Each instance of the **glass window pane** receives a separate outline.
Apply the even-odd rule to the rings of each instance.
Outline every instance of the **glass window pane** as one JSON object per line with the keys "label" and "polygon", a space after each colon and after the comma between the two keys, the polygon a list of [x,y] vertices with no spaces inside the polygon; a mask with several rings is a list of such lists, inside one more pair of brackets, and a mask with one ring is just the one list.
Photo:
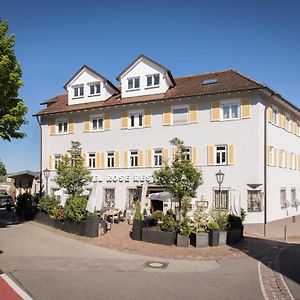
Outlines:
{"label": "glass window pane", "polygon": [[139,78],[135,78],[135,88],[139,88],[140,85]]}
{"label": "glass window pane", "polygon": [[147,76],[147,86],[152,86],[152,76]]}
{"label": "glass window pane", "polygon": [[232,114],[232,118],[238,118],[238,106],[239,105],[235,104],[231,106]]}
{"label": "glass window pane", "polygon": [[83,86],[81,87],[80,88],[80,96],[83,96],[83,92],[84,90]]}
{"label": "glass window pane", "polygon": [[64,127],[64,130],[63,128],[64,132],[67,132],[67,123],[65,123],[67,122],[63,123]]}
{"label": "glass window pane", "polygon": [[133,87],[133,79],[128,79],[128,89],[132,89]]}
{"label": "glass window pane", "polygon": [[142,126],[143,124],[143,115],[139,115],[139,126]]}
{"label": "glass window pane", "polygon": [[99,94],[100,92],[100,84],[96,84],[96,93]]}
{"label": "glass window pane", "polygon": [[223,105],[223,119],[229,119],[230,115],[229,117],[229,106],[227,105]]}
{"label": "glass window pane", "polygon": [[176,108],[174,109],[173,110],[173,124],[175,125],[186,124],[187,122],[187,108]]}
{"label": "glass window pane", "polygon": [[134,115],[132,115],[130,116],[131,120],[131,127],[134,127],[134,119],[135,119]]}
{"label": "glass window pane", "polygon": [[78,95],[78,88],[74,88],[74,96],[77,97]]}
{"label": "glass window pane", "polygon": [[90,85],[90,94],[94,94],[94,85]]}
{"label": "glass window pane", "polygon": [[98,129],[103,129],[103,120],[104,119],[100,118],[98,120]]}
{"label": "glass window pane", "polygon": [[154,85],[159,85],[159,75],[157,74],[158,75],[154,75]]}

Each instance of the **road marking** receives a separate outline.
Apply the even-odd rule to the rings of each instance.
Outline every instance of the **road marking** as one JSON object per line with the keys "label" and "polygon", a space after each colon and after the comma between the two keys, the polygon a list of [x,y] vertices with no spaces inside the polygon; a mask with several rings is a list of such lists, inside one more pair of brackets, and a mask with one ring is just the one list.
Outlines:
{"label": "road marking", "polygon": [[6,274],[1,274],[0,277],[0,290],[2,295],[6,295],[4,296],[7,297],[2,299],[13,300],[22,300],[20,299],[27,300],[33,300],[29,295],[22,290],[19,286],[15,284],[15,282],[10,279]]}

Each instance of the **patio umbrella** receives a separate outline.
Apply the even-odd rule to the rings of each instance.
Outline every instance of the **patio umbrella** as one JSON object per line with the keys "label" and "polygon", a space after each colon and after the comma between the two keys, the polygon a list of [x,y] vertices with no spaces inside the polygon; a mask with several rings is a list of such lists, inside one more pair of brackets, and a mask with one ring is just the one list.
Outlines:
{"label": "patio umbrella", "polygon": [[172,202],[176,202],[173,198],[171,194],[168,192],[158,192],[160,193],[156,193],[150,194],[150,200],[157,200],[161,201],[166,202],[170,200]]}
{"label": "patio umbrella", "polygon": [[92,213],[94,212],[96,204],[98,191],[98,182],[93,182],[93,187],[91,193],[90,193],[86,208],[86,210]]}

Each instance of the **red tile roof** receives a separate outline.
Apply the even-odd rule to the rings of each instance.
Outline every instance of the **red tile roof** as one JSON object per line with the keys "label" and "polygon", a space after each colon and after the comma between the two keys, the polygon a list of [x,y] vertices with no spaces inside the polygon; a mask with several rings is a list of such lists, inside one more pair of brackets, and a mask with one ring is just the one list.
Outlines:
{"label": "red tile roof", "polygon": [[[233,70],[225,71],[174,78],[176,85],[168,90],[166,93],[152,95],[122,98],[120,94],[115,95],[104,101],[98,101],[90,103],[68,105],[68,95],[66,94],[59,95],[43,103],[48,105],[47,107],[36,114],[37,115],[46,115],[50,114],[75,111],[103,107],[107,107],[119,105],[162,100],[201,95],[206,95],[256,89],[265,88],[266,86],[258,83],[248,78]],[[213,79],[217,79],[219,83],[203,85],[203,80],[210,80]]]}

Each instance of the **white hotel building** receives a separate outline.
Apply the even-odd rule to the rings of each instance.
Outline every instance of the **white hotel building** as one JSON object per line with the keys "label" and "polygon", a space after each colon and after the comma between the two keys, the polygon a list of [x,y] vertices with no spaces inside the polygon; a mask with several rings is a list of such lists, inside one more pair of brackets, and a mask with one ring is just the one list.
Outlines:
{"label": "white hotel building", "polygon": [[[79,141],[82,146],[86,164],[90,169],[94,181],[98,182],[97,208],[113,206],[122,209],[132,206],[134,196],[140,194],[144,182],[148,182],[148,194],[163,190],[153,184],[151,175],[164,163],[171,163],[174,151],[168,142],[175,137],[181,138],[188,147],[187,154],[195,165],[202,169],[204,182],[198,189],[197,196],[193,201],[206,201],[210,210],[218,204],[214,201],[219,191],[215,175],[220,169],[226,176],[222,185],[222,209],[239,210],[242,206],[246,211],[246,231],[276,237],[283,237],[284,226],[287,226],[287,235],[300,234],[300,204],[300,109],[266,86],[256,82],[232,70],[174,78],[168,69],[142,54],[135,60],[117,77],[121,87],[114,86],[110,81],[87,66],[83,66],[64,86],[66,92],[45,102],[47,106],[36,115],[41,125],[41,170],[47,168],[51,170],[48,193],[52,193],[58,188],[53,181],[57,160],[71,147],[71,141]],[[153,209],[163,208],[163,203],[152,201]]]}

